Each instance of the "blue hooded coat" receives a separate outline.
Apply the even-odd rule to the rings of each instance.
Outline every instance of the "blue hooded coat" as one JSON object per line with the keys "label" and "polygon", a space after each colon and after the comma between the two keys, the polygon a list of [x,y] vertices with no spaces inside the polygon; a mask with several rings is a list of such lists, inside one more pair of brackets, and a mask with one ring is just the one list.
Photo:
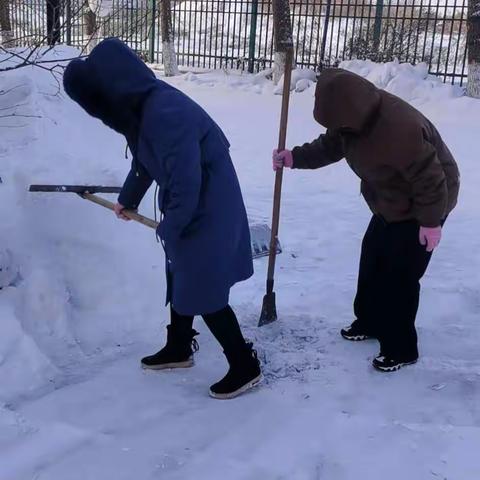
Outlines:
{"label": "blue hooded coat", "polygon": [[184,315],[210,314],[228,305],[230,288],[236,283],[248,279],[253,273],[250,238],[246,212],[238,180],[229,153],[229,143],[222,131],[203,109],[183,93],[155,77],[153,73],[123,42],[113,38],[102,41],[85,60],[78,59],[71,62],[65,71],[64,84],[66,92],[90,114],[125,136],[133,156],[132,168],[125,182],[118,201],[127,208],[135,210],[153,181],[158,184],[158,204],[163,215],[158,229],[167,257],[167,300],[178,313]]}

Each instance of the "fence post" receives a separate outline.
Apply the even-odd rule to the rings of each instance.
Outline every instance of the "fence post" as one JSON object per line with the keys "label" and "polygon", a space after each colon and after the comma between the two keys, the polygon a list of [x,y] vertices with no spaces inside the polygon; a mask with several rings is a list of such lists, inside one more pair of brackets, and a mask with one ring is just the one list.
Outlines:
{"label": "fence post", "polygon": [[158,0],[151,0],[152,20],[150,31],[149,59],[150,63],[154,63],[155,61],[155,54],[156,20],[156,1]]}
{"label": "fence post", "polygon": [[249,47],[248,68],[248,73],[253,73],[254,71],[255,52],[256,42],[256,36],[258,16],[258,0],[253,0],[252,5],[251,19],[250,28]]}
{"label": "fence post", "polygon": [[384,0],[377,0],[376,4],[375,17],[373,33],[373,46],[375,51],[377,51],[379,47],[380,43],[382,23],[383,18]]}
{"label": "fence post", "polygon": [[72,14],[71,1],[73,0],[66,0],[65,10],[66,32],[66,44],[70,46],[71,44],[72,46]]}

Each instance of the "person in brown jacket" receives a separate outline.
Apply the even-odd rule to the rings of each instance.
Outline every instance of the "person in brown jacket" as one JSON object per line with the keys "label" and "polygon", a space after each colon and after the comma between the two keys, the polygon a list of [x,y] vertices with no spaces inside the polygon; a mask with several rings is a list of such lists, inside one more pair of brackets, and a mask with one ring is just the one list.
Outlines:
{"label": "person in brown jacket", "polygon": [[314,119],[328,130],[316,140],[283,152],[273,151],[273,169],[285,167],[300,169],[316,169],[345,159],[354,172],[360,177],[362,194],[374,214],[363,240],[357,292],[354,304],[355,322],[340,332],[345,339],[354,341],[376,338],[380,341],[380,354],[373,360],[373,366],[380,371],[396,371],[405,365],[415,363],[418,358],[417,336],[415,322],[419,303],[420,281],[426,270],[433,251],[440,242],[443,223],[456,204],[459,190],[459,171],[452,155],[433,124],[417,110],[399,98],[375,87],[372,83],[353,73],[340,69],[328,69],[318,79],[314,111]]}

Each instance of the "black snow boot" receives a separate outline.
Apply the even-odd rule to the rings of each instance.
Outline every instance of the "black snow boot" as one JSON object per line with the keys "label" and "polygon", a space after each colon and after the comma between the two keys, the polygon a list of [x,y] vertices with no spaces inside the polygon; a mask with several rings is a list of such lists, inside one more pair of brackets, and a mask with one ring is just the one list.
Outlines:
{"label": "black snow boot", "polygon": [[370,339],[375,338],[367,333],[361,323],[356,319],[350,326],[343,328],[340,332],[342,337],[347,340],[355,342],[362,341]]}
{"label": "black snow boot", "polygon": [[375,369],[382,372],[394,372],[399,370],[403,367],[407,365],[411,365],[416,363],[419,357],[412,357],[408,358],[396,359],[386,356],[381,353],[373,360],[372,364]]}
{"label": "black snow boot", "polygon": [[210,396],[217,399],[229,399],[234,398],[259,384],[262,379],[260,363],[257,357],[256,351],[252,349],[252,344],[245,341],[235,314],[229,305],[223,309],[215,313],[203,316],[205,322],[210,330],[222,347],[229,364],[230,368],[226,376],[220,381],[210,387]]}
{"label": "black snow boot", "polygon": [[188,368],[194,366],[194,361],[193,354],[199,350],[198,344],[194,337],[199,334],[193,329],[181,329],[173,325],[167,325],[167,342],[164,348],[155,354],[142,359],[141,364],[143,368],[157,370],[181,368]]}
{"label": "black snow boot", "polygon": [[252,343],[245,343],[242,347],[230,353],[224,352],[230,365],[230,369],[224,378],[210,387],[210,396],[216,399],[231,399],[236,397],[258,385],[262,379],[262,375],[259,362],[256,351],[252,347]]}

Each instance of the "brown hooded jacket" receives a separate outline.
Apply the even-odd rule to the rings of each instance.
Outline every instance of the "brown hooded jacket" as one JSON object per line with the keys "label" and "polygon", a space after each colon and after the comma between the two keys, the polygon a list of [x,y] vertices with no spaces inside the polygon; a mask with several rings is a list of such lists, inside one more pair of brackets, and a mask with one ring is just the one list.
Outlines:
{"label": "brown hooded jacket", "polygon": [[371,210],[389,222],[416,220],[421,226],[438,227],[456,205],[459,189],[459,173],[455,160],[432,123],[417,110],[399,98],[375,87],[372,83],[353,73],[340,69],[329,69],[320,75],[317,86],[314,113],[315,120],[326,128],[327,132],[315,141],[293,149],[294,168],[313,169],[322,167],[345,158],[352,169],[362,180],[361,191]]}

